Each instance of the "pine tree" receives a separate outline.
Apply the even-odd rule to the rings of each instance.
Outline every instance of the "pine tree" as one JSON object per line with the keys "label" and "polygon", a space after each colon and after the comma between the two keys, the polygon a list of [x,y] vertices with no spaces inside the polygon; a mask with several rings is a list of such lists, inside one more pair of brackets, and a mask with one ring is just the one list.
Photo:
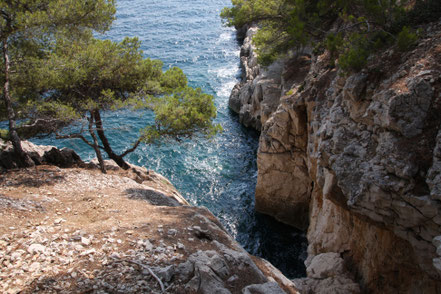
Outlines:
{"label": "pine tree", "polygon": [[[30,47],[43,53],[52,40],[64,34],[76,34],[81,35],[83,31],[94,30],[102,32],[108,29],[114,18],[115,9],[113,0],[2,0],[0,4],[0,41],[2,45],[3,67],[2,81],[3,85],[2,94],[9,123],[9,138],[14,146],[14,150],[22,166],[34,165],[32,161],[22,149],[20,137],[18,135],[16,122],[17,118],[13,103],[14,90],[11,86],[15,69],[22,60],[18,59],[25,59]],[[10,50],[11,46],[16,54],[17,60],[11,59]]]}
{"label": "pine tree", "polygon": [[[186,75],[177,66],[163,72],[163,63],[158,60],[144,59],[138,38],[127,38],[118,43],[107,40],[98,40],[89,35],[89,39],[65,42],[59,40],[55,49],[47,58],[34,66],[39,70],[35,73],[39,78],[39,88],[46,91],[27,107],[26,111],[33,122],[40,120],[59,122],[47,125],[39,132],[56,132],[58,138],[76,138],[82,140],[94,149],[103,169],[101,150],[105,151],[110,159],[114,160],[122,169],[128,169],[129,165],[125,162],[124,157],[135,150],[141,142],[152,143],[167,137],[178,139],[190,136],[197,131],[210,135],[218,131],[220,126],[213,125],[212,120],[216,117],[213,96],[205,94],[200,90],[188,87]],[[119,109],[120,108],[150,109],[155,112],[155,123],[141,130],[139,137],[128,149],[119,154],[114,151],[105,133],[105,129],[101,115],[102,111]],[[75,134],[60,134],[58,126],[76,121],[85,117],[85,127]],[[92,140],[86,138],[84,133],[89,134]]]}
{"label": "pine tree", "polygon": [[[108,30],[114,18],[115,8],[113,0],[12,0],[0,2],[0,40],[3,46],[4,61],[2,65],[4,70],[0,77],[4,85],[2,93],[5,104],[6,117],[9,121],[9,138],[13,143],[17,157],[22,159],[22,166],[32,165],[32,161],[22,150],[19,136],[30,137],[39,134],[50,134],[55,133],[57,138],[74,138],[82,140],[94,149],[103,172],[105,172],[102,150],[122,168],[128,169],[129,165],[125,162],[124,157],[135,150],[142,143],[153,143],[165,137],[176,139],[188,137],[197,132],[210,136],[220,130],[220,126],[212,124],[216,114],[213,96],[205,94],[200,90],[188,87],[186,75],[178,68],[171,68],[163,73],[163,63],[158,60],[144,59],[138,38],[127,38],[119,43],[94,38],[94,32],[102,33]],[[118,109],[124,107],[149,109],[155,112],[155,123],[141,130],[140,135],[130,148],[119,154],[114,151],[106,135],[104,124],[101,115],[101,111]],[[77,133],[59,132],[62,128],[78,121],[84,121],[84,127]],[[23,123],[16,125],[18,109]]]}

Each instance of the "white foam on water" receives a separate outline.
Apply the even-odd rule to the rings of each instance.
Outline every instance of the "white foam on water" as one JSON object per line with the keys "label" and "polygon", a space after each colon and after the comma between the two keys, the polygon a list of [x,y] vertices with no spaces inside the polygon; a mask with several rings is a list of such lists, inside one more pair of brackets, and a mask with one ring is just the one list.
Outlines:
{"label": "white foam on water", "polygon": [[228,98],[230,95],[231,91],[236,83],[235,81],[230,81],[232,82],[223,83],[220,88],[216,91],[216,95],[219,97]]}

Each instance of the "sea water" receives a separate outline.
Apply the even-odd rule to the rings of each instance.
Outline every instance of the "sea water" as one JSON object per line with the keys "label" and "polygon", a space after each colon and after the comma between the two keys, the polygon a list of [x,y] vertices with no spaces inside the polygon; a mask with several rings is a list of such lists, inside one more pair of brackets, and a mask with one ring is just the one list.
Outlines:
{"label": "sea water", "polygon": [[[117,18],[110,31],[104,36],[97,37],[120,41],[127,36],[132,37],[137,36],[142,42],[142,49],[146,57],[163,60],[165,69],[176,65],[184,71],[192,87],[200,87],[206,92],[215,96],[215,101],[218,111],[216,122],[222,125],[224,131],[210,140],[197,135],[191,139],[180,142],[170,141],[164,142],[160,145],[142,145],[126,158],[129,162],[155,170],[168,178],[191,204],[209,208],[220,220],[233,237],[252,254],[266,258],[290,277],[299,277],[305,274],[303,262],[306,249],[306,240],[303,233],[279,223],[268,217],[254,213],[254,193],[257,177],[256,152],[258,144],[258,133],[245,128],[238,123],[238,119],[228,108],[228,96],[240,76],[239,59],[240,49],[235,37],[235,29],[223,26],[219,15],[222,8],[231,4],[229,0],[118,0],[117,5]],[[104,126],[111,144],[118,151],[124,150],[134,142],[141,128],[153,120],[152,116],[149,112],[122,110],[103,114]],[[34,143],[73,148],[85,161],[95,157],[94,151],[79,140],[57,140],[50,137],[42,139],[34,139]]]}

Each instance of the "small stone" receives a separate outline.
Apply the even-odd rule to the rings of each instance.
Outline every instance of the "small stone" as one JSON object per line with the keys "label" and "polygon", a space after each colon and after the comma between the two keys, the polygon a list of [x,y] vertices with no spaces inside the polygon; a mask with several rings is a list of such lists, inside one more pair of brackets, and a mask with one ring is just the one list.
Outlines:
{"label": "small stone", "polygon": [[135,232],[133,230],[129,230],[125,232],[127,233],[125,234],[131,235]]}
{"label": "small stone", "polygon": [[71,275],[71,277],[75,279],[77,277],[77,273],[76,272],[72,272]]}
{"label": "small stone", "polygon": [[255,294],[259,293],[272,294],[281,294],[285,293],[276,282],[266,282],[268,283],[261,284],[257,284],[249,285],[246,287],[242,289],[242,293],[245,294]]}
{"label": "small stone", "polygon": [[145,240],[144,243],[144,245],[145,249],[149,251],[153,250],[153,246],[149,240]]}
{"label": "small stone", "polygon": [[29,252],[27,253],[33,254],[40,253],[44,253],[46,251],[46,247],[40,244],[33,244],[29,246],[27,251]]}
{"label": "small stone", "polygon": [[160,253],[165,252],[166,249],[162,247],[158,247],[153,251],[156,253]]}
{"label": "small stone", "polygon": [[82,251],[84,248],[82,245],[78,244],[77,243],[74,247],[75,250],[78,251]]}
{"label": "small stone", "polygon": [[236,275],[234,275],[230,277],[227,281],[229,283],[231,283],[237,280],[238,280],[238,276]]}
{"label": "small stone", "polygon": [[61,218],[58,218],[54,220],[54,224],[59,225],[63,222],[65,222],[65,220]]}
{"label": "small stone", "polygon": [[85,237],[81,237],[81,243],[86,246],[89,246],[91,243],[90,239],[89,239]]}
{"label": "small stone", "polygon": [[177,245],[178,249],[185,249],[185,247],[182,243],[178,242]]}
{"label": "small stone", "polygon": [[77,242],[81,241],[81,236],[77,235],[73,236],[72,236],[71,240]]}
{"label": "small stone", "polygon": [[439,236],[437,236],[433,238],[432,242],[435,247],[440,247],[441,245],[441,235]]}
{"label": "small stone", "polygon": [[159,267],[151,269],[158,275],[159,278],[165,282],[170,282],[173,277],[175,273],[175,270],[173,265],[169,265],[169,266],[162,268]]}
{"label": "small stone", "polygon": [[167,235],[176,235],[177,234],[177,230],[175,229],[169,229],[167,233],[169,234]]}
{"label": "small stone", "polygon": [[30,272],[34,272],[40,270],[41,266],[42,265],[38,262],[34,262],[30,265],[29,270]]}
{"label": "small stone", "polygon": [[17,251],[11,254],[11,261],[14,261],[20,258],[21,257],[21,253]]}
{"label": "small stone", "polygon": [[96,251],[93,247],[92,249],[90,249],[81,253],[80,255],[83,256],[92,254],[96,253]]}

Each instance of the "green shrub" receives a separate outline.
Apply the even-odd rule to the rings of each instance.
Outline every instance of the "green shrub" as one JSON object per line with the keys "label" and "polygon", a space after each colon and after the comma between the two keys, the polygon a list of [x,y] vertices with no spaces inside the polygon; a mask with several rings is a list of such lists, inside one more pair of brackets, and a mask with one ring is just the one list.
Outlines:
{"label": "green shrub", "polygon": [[285,95],[287,96],[291,96],[294,92],[294,90],[293,89],[289,89],[291,90],[287,91]]}
{"label": "green shrub", "polygon": [[403,52],[408,50],[415,45],[418,39],[418,37],[416,33],[415,33],[410,29],[406,26],[404,26],[401,32],[398,34],[397,39],[397,46],[399,50]]}
{"label": "green shrub", "polygon": [[326,36],[326,38],[325,45],[327,50],[330,52],[330,57],[331,59],[330,64],[333,68],[335,65],[335,60],[338,56],[342,46],[343,46],[343,37],[341,33],[333,34],[335,33],[331,33]]}
{"label": "green shrub", "polygon": [[[254,37],[253,41],[259,55],[258,61],[264,65],[268,65],[276,59],[284,56],[291,50],[299,49],[305,46],[310,46],[314,48],[313,52],[317,54],[325,48],[330,52],[332,67],[337,59],[344,70],[355,71],[362,69],[366,65],[369,54],[392,45],[397,41],[397,46],[401,51],[408,50],[416,43],[418,36],[411,29],[422,23],[439,19],[441,15],[441,0],[416,0],[413,6],[408,6],[408,1],[372,0],[232,0],[233,7],[223,9],[221,16],[228,25],[239,28],[246,24],[257,23],[260,29]],[[332,25],[339,22],[339,27],[333,33],[329,33]],[[354,40],[353,35],[359,36]]]}
{"label": "green shrub", "polygon": [[9,131],[6,129],[0,129],[0,138],[4,140],[9,140]]}
{"label": "green shrub", "polygon": [[369,55],[369,53],[366,49],[361,47],[356,46],[348,49],[346,52],[341,54],[339,58],[339,65],[344,71],[349,72],[357,72],[364,68],[367,62],[367,59]]}

